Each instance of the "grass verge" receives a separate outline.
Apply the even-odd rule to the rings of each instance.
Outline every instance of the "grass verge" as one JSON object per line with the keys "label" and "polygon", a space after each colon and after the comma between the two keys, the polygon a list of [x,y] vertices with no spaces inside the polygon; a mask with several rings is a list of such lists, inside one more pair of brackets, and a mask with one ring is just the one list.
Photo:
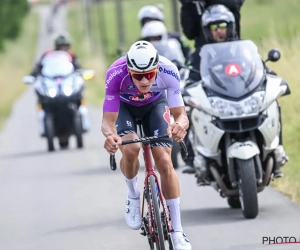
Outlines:
{"label": "grass verge", "polygon": [[264,53],[266,58],[269,48],[278,48],[281,52],[281,59],[275,63],[269,63],[268,66],[272,68],[277,74],[284,77],[289,84],[291,91],[291,95],[286,96],[279,100],[282,111],[283,133],[283,143],[286,151],[289,156],[290,160],[282,169],[285,175],[284,178],[272,182],[272,186],[289,197],[295,202],[300,203],[300,174],[298,162],[300,162],[300,156],[299,152],[300,144],[300,117],[296,114],[300,114],[300,107],[296,104],[300,98],[300,92],[298,89],[298,83],[299,79],[298,72],[298,56],[300,53],[300,33],[290,40],[285,42],[278,42],[281,40],[276,38],[266,40],[262,44],[261,49]]}
{"label": "grass verge", "polygon": [[35,57],[38,27],[38,15],[32,10],[26,17],[23,22],[23,28],[21,33],[17,40],[13,41],[9,41],[5,43],[5,51],[0,54],[0,70],[1,74],[0,81],[0,86],[1,90],[0,95],[0,129],[2,128],[4,122],[10,113],[13,103],[26,88],[22,81],[22,77],[27,74],[30,70]]}

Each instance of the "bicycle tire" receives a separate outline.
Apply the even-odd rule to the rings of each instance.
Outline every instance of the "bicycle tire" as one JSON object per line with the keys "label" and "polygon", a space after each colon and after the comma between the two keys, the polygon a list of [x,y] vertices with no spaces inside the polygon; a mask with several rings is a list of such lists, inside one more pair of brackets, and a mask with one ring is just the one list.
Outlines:
{"label": "bicycle tire", "polygon": [[[155,177],[152,175],[151,174],[149,178],[151,193],[150,200],[152,199],[153,208],[154,212],[154,218],[153,218],[155,221],[156,227],[158,234],[158,241],[159,239],[158,245],[156,242],[156,246],[158,246],[157,250],[165,250],[165,246],[164,235],[162,226],[160,213],[158,203],[158,198],[156,195],[156,186]],[[154,228],[154,223],[152,223],[152,224]]]}

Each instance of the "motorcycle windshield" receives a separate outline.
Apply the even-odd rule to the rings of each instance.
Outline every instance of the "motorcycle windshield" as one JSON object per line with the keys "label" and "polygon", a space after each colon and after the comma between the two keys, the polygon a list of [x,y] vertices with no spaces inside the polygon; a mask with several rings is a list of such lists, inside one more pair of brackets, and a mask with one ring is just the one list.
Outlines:
{"label": "motorcycle windshield", "polygon": [[53,51],[45,56],[43,59],[42,63],[43,67],[42,70],[42,74],[43,76],[51,78],[60,77],[64,78],[69,76],[69,75],[73,73],[74,69],[73,65],[71,62],[71,58],[69,54],[63,51]]}
{"label": "motorcycle windshield", "polygon": [[211,44],[204,45],[202,48],[200,53],[201,59],[200,71],[204,86],[221,95],[231,98],[237,99],[242,97],[252,91],[261,83],[264,78],[264,67],[256,45],[252,41],[246,40],[239,41],[235,41]]}
{"label": "motorcycle windshield", "polygon": [[160,55],[165,57],[171,61],[175,60],[176,61],[181,62],[179,63],[184,64],[185,60],[178,41],[174,39],[169,39],[166,41],[152,42],[154,46]]}

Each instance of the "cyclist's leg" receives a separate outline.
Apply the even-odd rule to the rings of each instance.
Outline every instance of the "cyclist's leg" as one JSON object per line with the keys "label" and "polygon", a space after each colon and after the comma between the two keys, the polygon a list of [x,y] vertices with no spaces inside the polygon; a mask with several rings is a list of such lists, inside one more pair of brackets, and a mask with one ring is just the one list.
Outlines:
{"label": "cyclist's leg", "polygon": [[[163,194],[166,200],[166,203],[170,211],[171,223],[175,233],[172,233],[173,240],[178,243],[174,243],[175,250],[178,249],[178,245],[182,244],[183,249],[192,249],[190,244],[183,233],[181,222],[180,207],[180,192],[179,181],[176,172],[173,167],[171,157],[172,138],[168,138],[166,139],[158,140],[152,143],[151,144],[152,152],[155,163],[159,173],[161,177],[161,185]],[[158,135],[162,135],[167,133],[168,124],[167,120],[171,119],[164,120],[166,116],[170,115],[169,110],[166,99],[163,97],[154,103],[153,107],[149,113],[143,118],[143,123],[145,134],[148,136]],[[167,113],[167,115],[163,114]]]}
{"label": "cyclist's leg", "polygon": [[[140,147],[141,146],[137,143],[131,144],[120,146],[120,148],[122,155],[120,162],[120,167],[123,174],[128,180],[135,178],[138,172],[139,168],[139,162],[138,158]],[[118,135],[122,137],[122,140],[128,140],[137,139],[135,119],[126,106],[121,103],[118,118],[116,122],[116,127]],[[131,198],[137,198],[136,196]]]}
{"label": "cyclist's leg", "polygon": [[[138,158],[140,147],[139,143],[130,144],[121,146],[120,147],[122,154],[120,162],[120,167],[125,179],[128,188],[126,201],[125,212],[125,218],[126,222],[130,228],[136,230],[141,227],[142,220],[140,210],[140,193],[137,186],[137,177],[139,166],[139,162]],[[127,107],[121,103],[120,106],[119,115],[116,124],[117,131],[119,135],[124,140],[128,140],[137,139],[135,119],[129,111]]]}

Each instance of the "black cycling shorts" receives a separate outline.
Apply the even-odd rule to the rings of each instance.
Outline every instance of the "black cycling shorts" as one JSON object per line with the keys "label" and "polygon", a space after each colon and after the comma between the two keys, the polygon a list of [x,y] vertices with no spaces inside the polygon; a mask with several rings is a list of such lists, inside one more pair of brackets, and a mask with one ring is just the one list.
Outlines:
{"label": "black cycling shorts", "polygon": [[[137,134],[137,126],[136,119],[139,118],[141,119],[143,129],[145,136],[157,136],[167,134],[167,129],[169,125],[171,116],[170,115],[170,111],[168,105],[167,100],[163,92],[162,95],[158,99],[151,103],[147,104],[143,106],[135,106],[122,102],[120,103],[120,107],[118,117],[116,124],[117,134],[122,137],[127,134],[133,133]],[[158,146],[169,147],[171,148],[173,145],[173,138],[164,138],[166,139],[161,139],[151,142],[151,148]]]}

